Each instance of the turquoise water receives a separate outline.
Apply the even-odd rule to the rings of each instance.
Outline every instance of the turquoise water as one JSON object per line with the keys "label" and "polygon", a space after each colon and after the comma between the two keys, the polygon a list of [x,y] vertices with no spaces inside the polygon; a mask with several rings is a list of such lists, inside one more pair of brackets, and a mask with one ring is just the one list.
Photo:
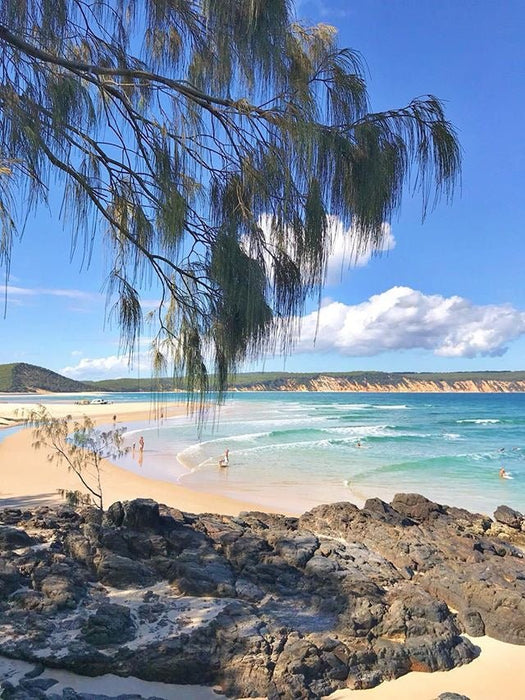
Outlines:
{"label": "turquoise water", "polygon": [[[243,499],[264,506],[274,505],[299,512],[322,502],[348,500],[360,505],[371,495],[390,500],[396,492],[419,492],[439,502],[491,514],[497,506],[504,503],[525,512],[525,394],[401,394],[269,393],[234,394],[221,410],[218,422],[211,416],[199,439],[194,421],[187,418],[167,418],[159,425],[139,425],[128,432],[128,445],[137,440],[140,432],[147,442],[141,466],[130,454],[122,465],[151,477],[177,481],[187,487]],[[218,460],[227,447],[230,451],[230,468],[219,468]],[[502,465],[513,479],[502,479],[497,475]]]}
{"label": "turquoise water", "polygon": [[[445,394],[253,393],[233,394],[217,415],[211,412],[200,436],[193,418],[165,416],[164,421],[128,425],[126,440],[129,447],[144,435],[145,448],[140,465],[138,449],[123,458],[121,465],[149,477],[177,482],[192,489],[225,495],[264,506],[276,506],[288,511],[300,512],[322,502],[349,500],[360,505],[371,495],[390,500],[396,492],[418,492],[441,503],[465,507],[491,515],[497,506],[504,503],[525,512],[525,394]],[[108,395],[114,403],[110,410],[118,414],[118,401],[155,401],[148,393]],[[226,448],[230,450],[230,468],[219,468],[218,461]],[[182,399],[178,395],[163,395],[161,405]],[[498,473],[502,465],[513,479],[500,479]]]}

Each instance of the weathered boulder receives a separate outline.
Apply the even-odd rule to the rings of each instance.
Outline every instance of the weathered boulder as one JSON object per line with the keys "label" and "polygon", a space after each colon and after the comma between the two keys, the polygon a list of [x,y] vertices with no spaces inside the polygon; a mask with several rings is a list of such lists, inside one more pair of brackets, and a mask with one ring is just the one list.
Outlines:
{"label": "weathered boulder", "polygon": [[13,550],[31,546],[35,541],[23,530],[13,527],[0,525],[0,551],[4,550]]}
{"label": "weathered boulder", "polygon": [[408,517],[420,521],[435,517],[444,512],[443,507],[440,505],[431,501],[420,494],[408,493],[402,493],[394,495],[391,505],[394,510]]}
{"label": "weathered boulder", "polygon": [[102,583],[113,586],[117,588],[125,588],[131,586],[135,586],[141,588],[151,585],[157,581],[158,577],[154,570],[149,566],[139,561],[112,553],[112,552],[103,551],[96,556],[94,562],[98,579]]}
{"label": "weathered boulder", "polygon": [[84,640],[88,643],[98,647],[116,644],[121,644],[132,640],[135,636],[135,627],[131,615],[130,609],[124,606],[113,604],[101,604],[94,614],[90,615],[82,627],[82,635]]}
{"label": "weathered boulder", "polygon": [[109,525],[113,525],[118,527],[123,526],[131,529],[142,530],[156,530],[160,528],[161,523],[158,503],[150,499],[134,499],[136,500],[114,503],[108,510],[104,522]]}
{"label": "weathered boulder", "polygon": [[3,557],[0,557],[0,600],[4,599],[11,593],[17,590],[23,583],[24,579],[20,574],[19,569],[7,559]]}
{"label": "weathered boulder", "polygon": [[494,513],[494,518],[496,521],[513,528],[520,530],[524,519],[522,513],[504,505],[500,505]]}

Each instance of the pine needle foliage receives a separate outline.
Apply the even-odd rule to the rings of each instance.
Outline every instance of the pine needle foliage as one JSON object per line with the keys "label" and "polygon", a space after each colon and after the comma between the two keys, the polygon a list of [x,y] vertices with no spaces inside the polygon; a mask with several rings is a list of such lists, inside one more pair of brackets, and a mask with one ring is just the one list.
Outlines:
{"label": "pine needle foliage", "polygon": [[[112,308],[122,328],[123,349],[132,353],[143,323],[139,294],[149,288],[162,289],[155,322],[155,368],[174,367],[200,397],[211,389],[225,391],[227,378],[242,361],[277,347],[289,351],[297,330],[296,322],[307,296],[321,293],[330,246],[327,216],[337,216],[357,234],[350,246],[357,256],[364,247],[380,246],[384,222],[399,208],[405,187],[421,192],[424,212],[442,195],[450,198],[460,170],[460,148],[439,100],[431,95],[417,98],[403,108],[379,113],[370,112],[360,56],[337,45],[335,28],[325,24],[308,27],[293,18],[290,0],[111,0],[87,2],[83,0],[2,0],[0,7],[0,262],[8,272],[13,240],[29,208],[45,203],[51,185],[61,184],[75,251],[79,248],[87,262],[94,244],[111,250],[108,288]],[[24,212],[16,211],[16,202],[24,202]]]}

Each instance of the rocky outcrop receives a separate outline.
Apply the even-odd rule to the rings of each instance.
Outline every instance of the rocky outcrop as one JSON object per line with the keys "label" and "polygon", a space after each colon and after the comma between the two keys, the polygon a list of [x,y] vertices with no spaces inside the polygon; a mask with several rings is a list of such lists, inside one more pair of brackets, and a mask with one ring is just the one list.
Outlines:
{"label": "rocky outcrop", "polygon": [[12,543],[0,549],[0,654],[89,675],[109,673],[165,682],[220,685],[229,697],[319,698],[341,687],[366,688],[414,670],[429,671],[448,669],[472,660],[478,651],[461,632],[525,644],[525,569],[521,545],[525,544],[522,515],[500,507],[498,520],[437,504],[415,494],[398,494],[390,504],[371,498],[361,510],[348,502],[320,506],[298,518],[252,512],[236,517],[188,514],[145,500],[114,504],[103,516],[95,509],[37,508],[32,511],[0,510],[0,542]]}

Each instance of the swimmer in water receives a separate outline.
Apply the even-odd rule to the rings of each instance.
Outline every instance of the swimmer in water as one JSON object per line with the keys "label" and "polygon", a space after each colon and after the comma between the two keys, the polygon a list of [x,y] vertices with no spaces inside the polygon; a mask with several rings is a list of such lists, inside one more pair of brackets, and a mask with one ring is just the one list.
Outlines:
{"label": "swimmer in water", "polygon": [[504,468],[502,467],[499,472],[499,473],[500,478],[504,478],[508,475],[507,474]]}

